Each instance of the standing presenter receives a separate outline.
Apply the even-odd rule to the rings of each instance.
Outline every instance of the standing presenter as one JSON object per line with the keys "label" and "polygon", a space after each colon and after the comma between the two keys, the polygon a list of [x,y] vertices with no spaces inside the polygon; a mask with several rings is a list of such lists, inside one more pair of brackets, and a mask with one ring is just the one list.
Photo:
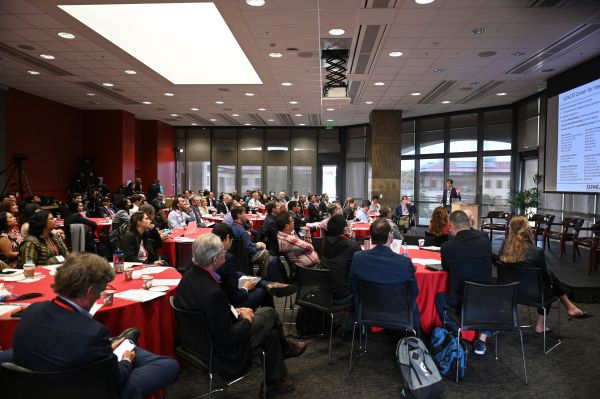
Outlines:
{"label": "standing presenter", "polygon": [[441,204],[447,209],[448,213],[452,212],[451,211],[451,206],[452,202],[456,200],[461,202],[461,190],[453,187],[453,180],[449,178],[446,182],[446,189],[443,191]]}

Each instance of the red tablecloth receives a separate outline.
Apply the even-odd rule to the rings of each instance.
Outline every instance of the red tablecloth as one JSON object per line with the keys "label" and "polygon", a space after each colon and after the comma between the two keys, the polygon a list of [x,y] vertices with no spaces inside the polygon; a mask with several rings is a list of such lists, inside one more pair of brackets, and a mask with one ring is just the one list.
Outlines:
{"label": "red tablecloth", "polygon": [[174,238],[179,237],[184,237],[192,239],[195,239],[201,235],[211,233],[213,228],[199,228],[194,232],[190,232],[187,230],[181,229],[173,229],[171,234],[167,235],[170,237],[163,241],[163,246],[157,250],[157,253],[166,256],[170,265],[175,266],[177,265],[177,245],[191,245],[191,242],[179,242]]}
{"label": "red tablecloth", "polygon": [[[98,239],[102,233],[106,235],[110,232],[112,224],[112,220],[110,218],[107,222],[105,218],[87,218],[90,220],[96,222],[97,226],[95,234]],[[64,219],[57,219],[55,222],[57,227],[62,229],[64,226]]]}
{"label": "red tablecloth", "polygon": [[[266,217],[263,215],[247,214],[246,216],[249,222],[254,230],[258,230],[262,228],[263,223]],[[224,215],[207,215],[202,218],[215,223],[221,223],[224,219]]]}
{"label": "red tablecloth", "polygon": [[[112,306],[104,306],[98,310],[94,317],[98,321],[106,326],[110,331],[111,335],[116,336],[126,329],[132,327],[136,327],[140,329],[139,345],[144,348],[154,353],[165,355],[173,354],[175,326],[174,316],[169,303],[169,297],[175,293],[176,287],[170,287],[166,295],[144,303],[129,301],[115,297]],[[36,272],[42,273],[47,276],[39,281],[31,283],[10,282],[14,287],[14,292],[18,295],[30,292],[44,293],[42,297],[22,302],[32,303],[46,300],[50,300],[56,296],[51,287],[54,279],[45,268],[37,267]],[[0,319],[0,344],[4,349],[12,347],[12,338],[18,323],[18,319]],[[110,283],[117,292],[140,288],[142,284],[141,280],[124,281],[124,274],[117,274],[114,280]],[[182,277],[174,268],[169,268],[161,273],[152,275],[157,279],[175,279]]]}
{"label": "red tablecloth", "polygon": [[370,223],[355,223],[352,225],[352,229],[356,237],[363,237],[370,236]]}

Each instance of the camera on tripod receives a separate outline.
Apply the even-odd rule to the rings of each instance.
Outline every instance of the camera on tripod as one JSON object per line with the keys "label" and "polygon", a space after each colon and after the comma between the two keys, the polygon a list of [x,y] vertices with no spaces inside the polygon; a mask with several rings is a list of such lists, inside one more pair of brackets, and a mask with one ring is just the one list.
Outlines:
{"label": "camera on tripod", "polygon": [[12,158],[13,162],[18,163],[25,161],[29,159],[28,155],[23,153],[16,153],[12,155]]}

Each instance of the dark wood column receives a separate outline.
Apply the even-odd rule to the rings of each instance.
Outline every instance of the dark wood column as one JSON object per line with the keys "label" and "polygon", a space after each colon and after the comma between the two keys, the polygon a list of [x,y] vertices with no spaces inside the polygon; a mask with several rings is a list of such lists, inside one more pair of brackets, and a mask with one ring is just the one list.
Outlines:
{"label": "dark wood column", "polygon": [[381,203],[393,209],[400,199],[401,159],[401,143],[402,111],[396,110],[375,110],[370,113],[371,136],[371,152],[370,156],[372,168],[371,191],[372,195],[378,194],[383,196]]}

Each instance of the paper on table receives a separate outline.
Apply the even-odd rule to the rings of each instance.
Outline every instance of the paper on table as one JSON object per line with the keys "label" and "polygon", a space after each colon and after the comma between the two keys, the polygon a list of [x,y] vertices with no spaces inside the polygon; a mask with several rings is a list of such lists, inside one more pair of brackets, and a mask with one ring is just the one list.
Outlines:
{"label": "paper on table", "polygon": [[[124,262],[124,267],[125,269],[135,267],[133,266],[138,266],[142,265],[143,262]],[[113,262],[109,262],[109,265],[112,267],[110,268],[114,268],[114,266]]]}
{"label": "paper on table", "polygon": [[16,305],[1,305],[0,308],[0,317],[9,317],[14,313],[15,313],[21,309],[23,307]]}
{"label": "paper on table", "polygon": [[261,279],[260,277],[248,276],[243,276],[238,279],[238,288],[241,289],[244,285],[244,283],[248,281],[252,281],[256,280],[256,282],[260,281]]}
{"label": "paper on table", "polygon": [[54,264],[56,265],[41,266],[41,267],[50,271],[54,271],[59,267],[63,265],[61,264]]}
{"label": "paper on table", "polygon": [[407,245],[407,249],[411,250],[415,250],[419,249],[418,245]]}
{"label": "paper on table", "polygon": [[39,281],[46,277],[46,276],[40,273],[36,273],[33,278],[26,278],[17,282],[21,283],[31,283]]}
{"label": "paper on table", "polygon": [[181,236],[173,238],[175,241],[184,243],[193,242],[196,240],[193,238]]}
{"label": "paper on table", "polygon": [[424,258],[411,258],[412,262],[417,264],[426,265],[441,265],[441,260],[432,259]]}
{"label": "paper on table", "polygon": [[170,268],[169,267],[161,266],[151,266],[142,269],[142,274],[157,274],[161,273],[166,270]]}
{"label": "paper on table", "polygon": [[178,286],[179,282],[180,284],[181,279],[154,279],[153,282],[153,286]]}
{"label": "paper on table", "polygon": [[121,361],[123,357],[124,352],[127,351],[131,351],[135,348],[135,344],[130,340],[129,339],[125,339],[113,352],[117,357],[119,362],[120,361]]}
{"label": "paper on table", "polygon": [[420,248],[424,250],[435,251],[439,252],[441,248],[442,247],[436,246],[423,246],[425,247]]}
{"label": "paper on table", "polygon": [[95,313],[104,305],[101,303],[97,303],[96,301],[92,307],[89,312],[92,316],[96,314]]}
{"label": "paper on table", "polygon": [[146,302],[165,295],[165,292],[158,292],[150,291],[142,289],[133,289],[114,294],[114,297],[132,301],[141,302]]}

